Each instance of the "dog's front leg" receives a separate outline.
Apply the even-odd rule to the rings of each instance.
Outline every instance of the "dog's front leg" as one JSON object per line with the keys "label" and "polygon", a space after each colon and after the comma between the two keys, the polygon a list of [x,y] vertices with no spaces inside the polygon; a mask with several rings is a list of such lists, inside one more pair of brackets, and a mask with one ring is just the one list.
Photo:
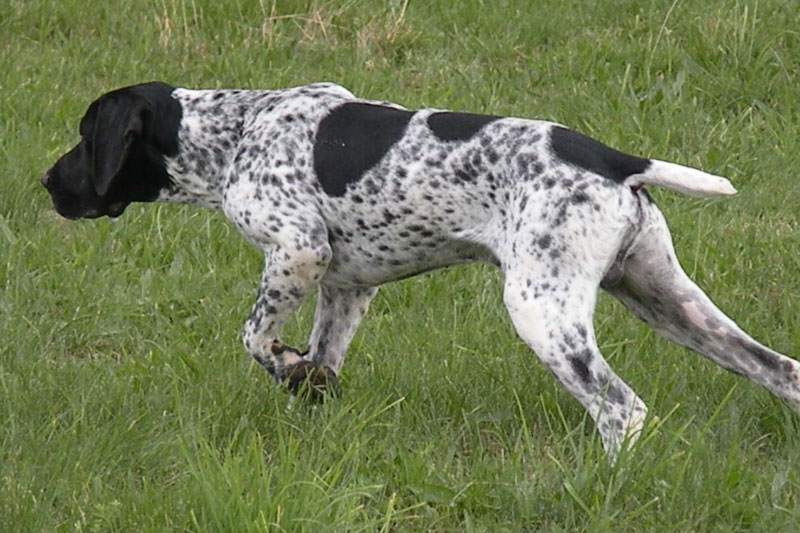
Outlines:
{"label": "dog's front leg", "polygon": [[377,287],[349,288],[336,288],[324,284],[320,285],[311,337],[308,358],[316,365],[330,368],[338,374],[344,360],[345,353],[362,318],[366,313],[370,303],[377,291]]}
{"label": "dog's front leg", "polygon": [[277,383],[287,381],[291,392],[296,394],[305,383],[310,383],[309,392],[313,397],[318,397],[322,389],[335,386],[335,372],[325,367],[318,368],[307,361],[297,349],[284,345],[277,336],[282,326],[303,300],[318,284],[326,270],[332,254],[330,246],[326,243],[321,243],[316,246],[300,247],[275,246],[267,255],[265,268],[256,301],[242,331],[242,340],[247,351],[258,363],[266,369]]}

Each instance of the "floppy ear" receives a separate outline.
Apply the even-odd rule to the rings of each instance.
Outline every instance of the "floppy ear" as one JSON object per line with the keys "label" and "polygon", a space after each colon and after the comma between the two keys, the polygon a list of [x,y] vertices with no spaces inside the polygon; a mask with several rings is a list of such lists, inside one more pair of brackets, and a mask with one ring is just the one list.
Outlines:
{"label": "floppy ear", "polygon": [[96,114],[93,141],[94,151],[92,155],[92,163],[93,167],[92,182],[98,196],[104,196],[108,191],[112,183],[120,172],[129,155],[134,144],[143,131],[143,118],[146,108],[144,104],[127,98],[101,99]]}

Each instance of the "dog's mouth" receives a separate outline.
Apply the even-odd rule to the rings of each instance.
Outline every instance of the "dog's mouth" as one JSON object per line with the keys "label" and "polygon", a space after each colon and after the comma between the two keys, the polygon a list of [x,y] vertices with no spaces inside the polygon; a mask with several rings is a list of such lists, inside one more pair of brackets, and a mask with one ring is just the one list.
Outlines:
{"label": "dog's mouth", "polygon": [[94,219],[98,218],[103,215],[96,211],[92,211],[90,212],[82,213],[78,215],[66,213],[59,212],[59,215],[71,221],[83,219]]}
{"label": "dog's mouth", "polygon": [[103,215],[96,209],[78,209],[66,202],[54,201],[54,210],[62,217],[72,221],[84,218],[97,218]]}
{"label": "dog's mouth", "polygon": [[123,214],[128,204],[120,202],[121,203],[117,203],[109,205],[106,213],[108,217],[113,218],[117,218]]}
{"label": "dog's mouth", "polygon": [[128,204],[124,202],[110,204],[104,209],[95,208],[73,209],[59,203],[54,203],[54,208],[57,213],[64,218],[72,221],[80,219],[94,219],[106,216],[115,219],[122,215],[127,208]]}

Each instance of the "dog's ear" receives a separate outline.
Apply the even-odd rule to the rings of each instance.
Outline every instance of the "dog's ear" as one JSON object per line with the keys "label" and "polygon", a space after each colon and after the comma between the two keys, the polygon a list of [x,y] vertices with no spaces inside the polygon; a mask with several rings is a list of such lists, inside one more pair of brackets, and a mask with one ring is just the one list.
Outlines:
{"label": "dog's ear", "polygon": [[118,176],[130,154],[134,145],[142,135],[144,118],[147,108],[146,104],[139,98],[118,98],[101,98],[94,111],[94,129],[92,137],[92,182],[98,197],[106,195],[114,180]]}

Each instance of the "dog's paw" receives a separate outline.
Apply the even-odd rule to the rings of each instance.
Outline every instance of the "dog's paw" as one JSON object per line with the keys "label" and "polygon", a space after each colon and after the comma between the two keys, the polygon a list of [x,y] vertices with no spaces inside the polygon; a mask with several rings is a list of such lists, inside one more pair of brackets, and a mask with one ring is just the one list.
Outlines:
{"label": "dog's paw", "polygon": [[339,395],[340,389],[339,382],[335,372],[327,366],[318,366],[308,361],[302,361],[288,369],[286,373],[285,384],[292,395],[314,403],[322,403],[328,395],[334,397]]}

